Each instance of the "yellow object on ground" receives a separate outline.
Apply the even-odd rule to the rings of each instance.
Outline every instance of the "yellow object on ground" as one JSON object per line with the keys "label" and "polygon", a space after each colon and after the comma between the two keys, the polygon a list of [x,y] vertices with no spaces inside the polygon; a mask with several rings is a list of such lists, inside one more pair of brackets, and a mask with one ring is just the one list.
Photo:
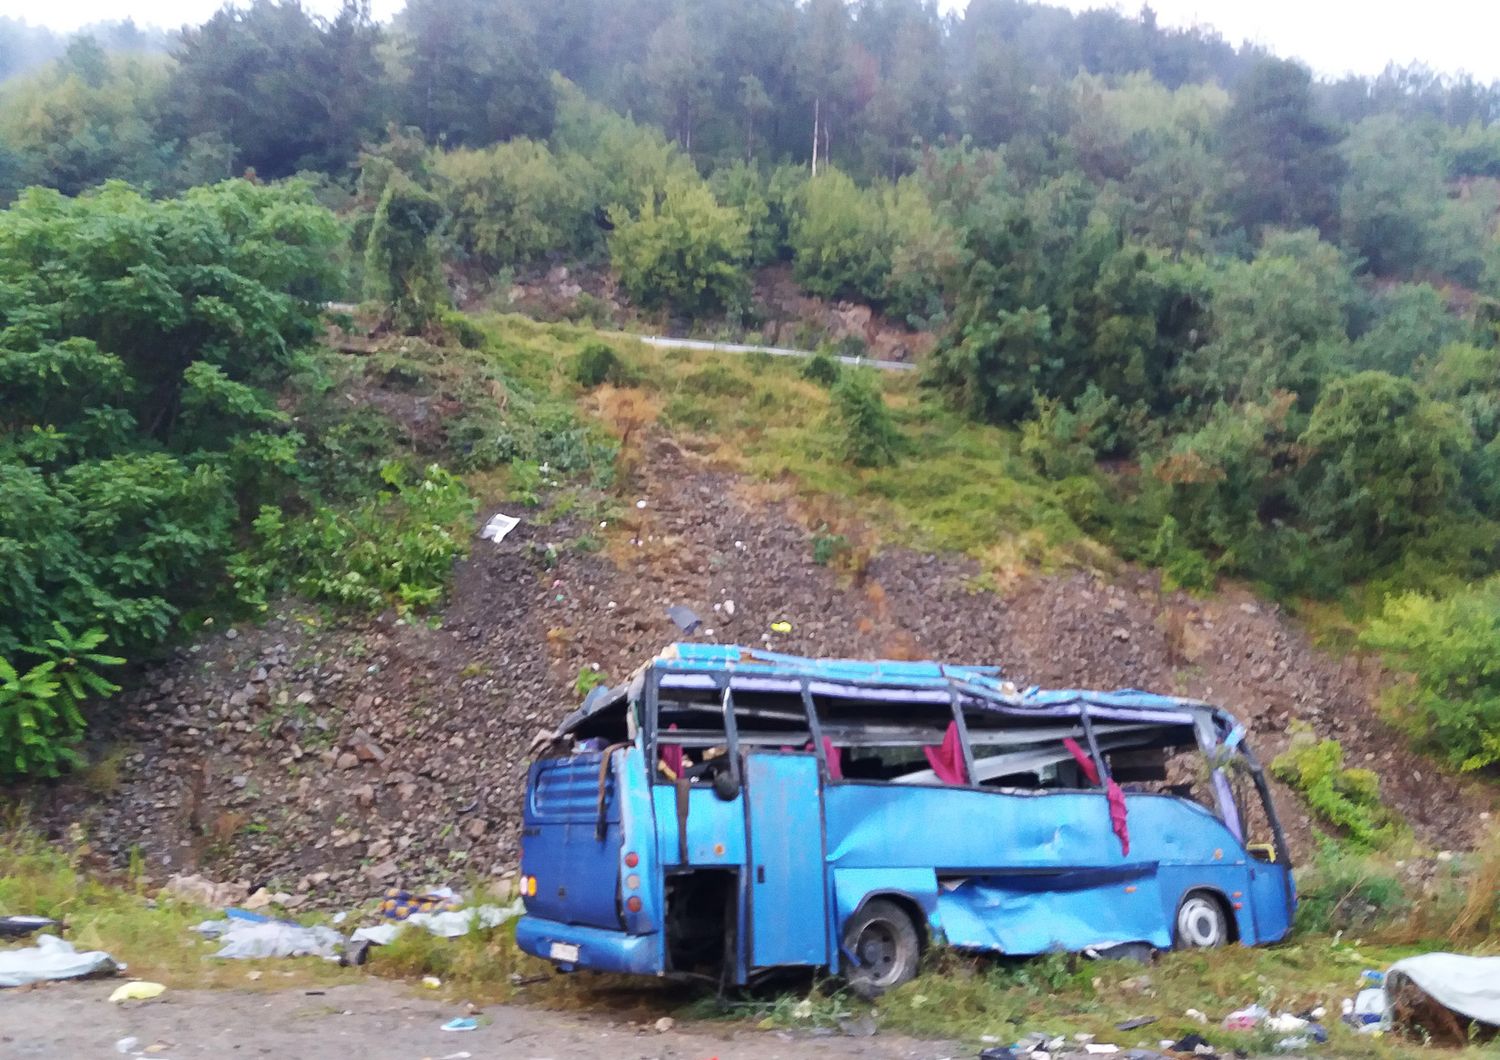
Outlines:
{"label": "yellow object on ground", "polygon": [[117,1003],[129,1000],[146,1000],[154,998],[162,994],[166,989],[164,985],[160,983],[145,981],[135,981],[120,985],[110,996],[108,1000]]}

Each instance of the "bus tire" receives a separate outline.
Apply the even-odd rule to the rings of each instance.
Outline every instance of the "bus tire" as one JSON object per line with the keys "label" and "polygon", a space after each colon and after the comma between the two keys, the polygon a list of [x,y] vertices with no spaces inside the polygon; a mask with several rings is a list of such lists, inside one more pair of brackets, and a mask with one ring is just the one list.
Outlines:
{"label": "bus tire", "polygon": [[1232,929],[1224,903],[1215,895],[1205,890],[1195,890],[1185,895],[1178,907],[1174,923],[1174,948],[1178,950],[1219,947],[1231,941]]}
{"label": "bus tire", "polygon": [[921,938],[909,914],[898,903],[878,897],[865,903],[844,925],[844,976],[853,992],[866,999],[873,998],[912,979],[917,973],[921,951]]}

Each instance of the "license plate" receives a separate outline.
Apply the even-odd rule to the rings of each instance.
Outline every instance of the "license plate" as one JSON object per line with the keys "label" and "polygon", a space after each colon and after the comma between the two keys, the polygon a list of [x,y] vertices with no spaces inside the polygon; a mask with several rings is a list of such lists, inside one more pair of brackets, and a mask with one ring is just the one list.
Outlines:
{"label": "license plate", "polygon": [[575,944],[570,944],[555,942],[550,945],[549,956],[551,960],[567,963],[577,962],[579,958],[579,946]]}

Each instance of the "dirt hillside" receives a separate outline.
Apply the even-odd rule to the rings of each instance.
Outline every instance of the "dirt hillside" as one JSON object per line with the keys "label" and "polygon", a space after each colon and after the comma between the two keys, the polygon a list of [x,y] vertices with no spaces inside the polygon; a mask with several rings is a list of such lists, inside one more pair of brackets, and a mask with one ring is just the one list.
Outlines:
{"label": "dirt hillside", "polygon": [[[313,904],[345,903],[398,883],[415,886],[512,871],[528,742],[575,706],[579,668],[596,665],[617,680],[680,634],[664,614],[670,604],[685,604],[705,619],[697,637],[817,655],[926,657],[1001,664],[1018,684],[1145,688],[1203,697],[1227,705],[1248,723],[1264,760],[1284,748],[1288,723],[1299,718],[1343,742],[1349,761],[1378,771],[1385,795],[1422,841],[1438,849],[1466,847],[1492,796],[1439,771],[1377,717],[1371,705],[1378,673],[1320,653],[1275,609],[1234,592],[1207,602],[1160,592],[1153,578],[1135,572],[1109,581],[1081,573],[1030,577],[1002,594],[977,588],[978,568],[967,560],[888,547],[851,570],[814,564],[814,536],[783,503],[657,438],[622,527],[542,524],[531,514],[500,546],[477,539],[445,609],[432,620],[327,623],[311,612],[288,612],[263,626],[223,631],[177,653],[94,721],[93,740],[113,753],[85,777],[37,794],[36,817],[59,834],[79,820],[102,861],[121,866],[138,847],[153,874],[198,870],[216,879],[272,886]],[[1313,828],[1294,795],[1277,790],[1296,848],[1307,851]],[[566,547],[584,531],[605,535],[606,551],[593,553]],[[774,636],[769,625],[785,620],[793,632]]]}

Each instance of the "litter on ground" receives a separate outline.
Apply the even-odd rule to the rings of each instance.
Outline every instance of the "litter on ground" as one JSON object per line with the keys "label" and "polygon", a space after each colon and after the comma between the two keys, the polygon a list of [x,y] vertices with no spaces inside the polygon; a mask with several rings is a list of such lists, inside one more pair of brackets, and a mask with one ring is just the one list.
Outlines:
{"label": "litter on ground", "polygon": [[0,987],[16,987],[42,981],[61,980],[113,973],[119,967],[110,955],[101,951],[78,952],[72,943],[52,935],[43,935],[37,939],[37,945],[0,952]]}
{"label": "litter on ground", "polygon": [[159,996],[167,989],[163,984],[155,982],[137,980],[120,985],[110,995],[108,1000],[113,1003],[119,1003],[131,1000],[150,1000]]}

